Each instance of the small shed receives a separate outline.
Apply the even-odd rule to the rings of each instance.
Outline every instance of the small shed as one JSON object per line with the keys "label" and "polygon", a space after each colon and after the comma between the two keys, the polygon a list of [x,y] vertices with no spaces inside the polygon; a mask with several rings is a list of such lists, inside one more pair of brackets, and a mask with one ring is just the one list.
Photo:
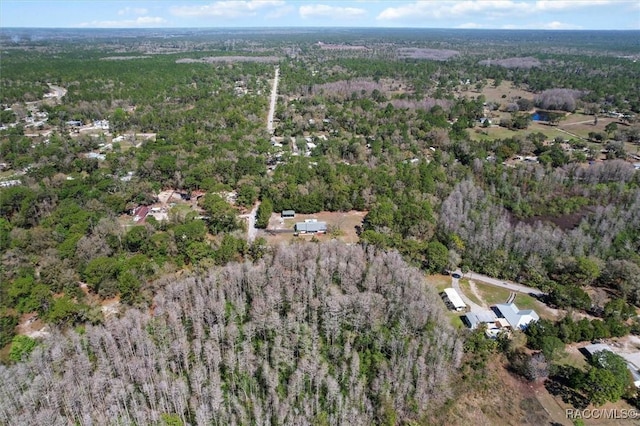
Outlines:
{"label": "small shed", "polygon": [[281,217],[284,218],[294,218],[295,216],[295,211],[293,210],[283,210],[281,213]]}

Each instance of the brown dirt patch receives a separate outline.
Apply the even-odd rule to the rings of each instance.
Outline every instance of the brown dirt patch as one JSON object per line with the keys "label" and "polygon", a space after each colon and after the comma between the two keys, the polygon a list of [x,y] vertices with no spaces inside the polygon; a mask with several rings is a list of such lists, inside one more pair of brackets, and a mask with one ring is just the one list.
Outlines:
{"label": "brown dirt patch", "polygon": [[563,425],[572,425],[565,419],[564,411],[551,412],[541,404],[538,398],[539,393],[545,391],[543,385],[531,384],[514,376],[507,371],[503,364],[504,359],[500,356],[487,366],[482,384],[468,383],[461,383],[452,404],[431,424],[480,425],[548,425],[553,421]]}
{"label": "brown dirt patch", "polygon": [[[497,87],[493,87],[494,81],[492,80],[488,80],[488,84],[483,88],[481,92],[485,97],[487,102],[493,102],[506,105],[508,103],[516,99],[521,98],[533,99],[535,95],[531,92],[528,91],[523,88],[516,88],[511,81],[504,81]],[[474,91],[474,93],[481,94]],[[504,98],[501,96],[505,95]]]}

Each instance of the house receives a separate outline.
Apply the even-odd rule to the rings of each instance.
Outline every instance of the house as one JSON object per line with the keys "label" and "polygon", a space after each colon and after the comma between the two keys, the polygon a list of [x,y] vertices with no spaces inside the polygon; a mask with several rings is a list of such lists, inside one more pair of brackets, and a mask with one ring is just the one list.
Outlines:
{"label": "house", "polygon": [[310,220],[306,220],[303,222],[297,222],[295,225],[295,231],[302,233],[327,233],[327,227],[326,222],[320,222],[314,219]]}
{"label": "house", "polygon": [[445,288],[442,295],[443,299],[448,307],[453,310],[460,311],[466,310],[467,306],[454,288]]}
{"label": "house", "polygon": [[469,312],[461,317],[462,321],[472,330],[483,324],[486,324],[488,329],[496,328],[496,317],[493,311],[487,310],[483,310],[485,311]]}
{"label": "house", "polygon": [[149,208],[146,206],[139,206],[132,210],[133,221],[136,222],[140,222],[144,220],[149,213]]}
{"label": "house", "polygon": [[507,303],[503,304],[498,304],[492,307],[493,310],[498,318],[504,318],[512,329],[524,329],[532,322],[540,319],[537,313],[532,310],[521,310],[513,303]]}
{"label": "house", "polygon": [[284,218],[294,218],[295,216],[295,211],[293,210],[283,210],[281,213],[281,217]]}

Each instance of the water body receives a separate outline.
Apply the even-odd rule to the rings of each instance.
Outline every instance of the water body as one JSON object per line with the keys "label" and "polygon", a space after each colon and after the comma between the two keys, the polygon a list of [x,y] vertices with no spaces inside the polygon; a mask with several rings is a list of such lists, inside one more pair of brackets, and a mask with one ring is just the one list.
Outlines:
{"label": "water body", "polygon": [[549,121],[550,116],[548,112],[546,111],[536,110],[531,116],[532,120],[535,121]]}

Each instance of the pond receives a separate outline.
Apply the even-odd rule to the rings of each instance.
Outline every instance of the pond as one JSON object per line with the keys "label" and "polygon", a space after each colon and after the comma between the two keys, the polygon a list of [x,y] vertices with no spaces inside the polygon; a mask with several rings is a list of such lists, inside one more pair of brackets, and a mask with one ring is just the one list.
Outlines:
{"label": "pond", "polygon": [[550,116],[549,112],[545,111],[537,110],[531,116],[532,120],[535,121],[549,121],[550,117]]}

